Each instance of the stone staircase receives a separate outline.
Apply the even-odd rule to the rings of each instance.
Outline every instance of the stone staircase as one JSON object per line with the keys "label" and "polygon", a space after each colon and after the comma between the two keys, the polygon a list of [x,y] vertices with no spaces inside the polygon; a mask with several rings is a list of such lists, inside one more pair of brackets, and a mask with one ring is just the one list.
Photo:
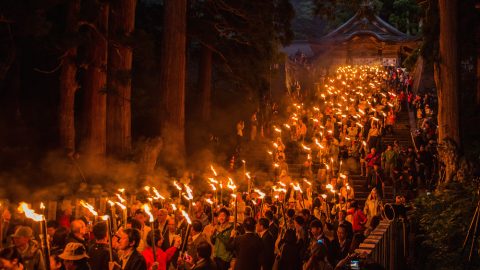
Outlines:
{"label": "stone staircase", "polygon": [[[409,112],[406,110],[399,113],[397,117],[396,125],[394,129],[394,134],[387,134],[382,139],[385,149],[388,144],[393,144],[394,140],[398,140],[401,146],[407,146],[412,145],[410,130]],[[342,160],[344,164],[356,164],[355,166],[351,166],[348,168],[349,172],[351,185],[353,186],[355,193],[355,198],[362,206],[370,191],[366,188],[366,177],[360,175],[358,161],[351,158],[347,160]],[[289,175],[294,179],[301,179],[302,165],[298,163],[299,149],[288,145],[286,151],[287,160],[289,167]],[[394,202],[393,193],[393,184],[386,180],[384,199],[385,202]],[[316,176],[320,164],[314,164],[313,167],[314,176]]]}
{"label": "stone staircase", "polygon": [[[274,176],[273,158],[267,151],[273,151],[272,139],[260,139],[256,141],[245,143],[242,148],[241,155],[241,159],[247,160],[247,171],[255,172],[261,181],[272,180]],[[409,119],[409,112],[406,109],[397,115],[397,121],[394,130],[394,134],[387,134],[382,139],[385,149],[388,144],[393,144],[394,140],[398,140],[401,146],[407,146],[412,145],[410,131],[411,125]],[[361,176],[357,160],[350,158],[347,160],[343,160],[343,164],[356,164],[353,166],[349,166],[350,180],[355,192],[355,198],[362,206],[370,191],[365,187],[366,177]],[[301,162],[305,159],[306,154],[296,145],[291,143],[286,146],[286,157],[288,165],[290,177],[295,180],[300,180],[302,177],[302,166]],[[392,183],[386,181],[385,186],[384,202],[394,202]],[[315,180],[320,164],[314,163],[312,167]]]}
{"label": "stone staircase", "polygon": [[394,134],[387,134],[382,138],[383,144],[385,147],[389,144],[393,145],[394,140],[398,140],[400,145],[403,146],[408,146],[412,144],[411,135],[410,133],[411,129],[410,123],[409,114],[407,110],[405,110],[400,112],[397,116],[396,124],[394,130]]}

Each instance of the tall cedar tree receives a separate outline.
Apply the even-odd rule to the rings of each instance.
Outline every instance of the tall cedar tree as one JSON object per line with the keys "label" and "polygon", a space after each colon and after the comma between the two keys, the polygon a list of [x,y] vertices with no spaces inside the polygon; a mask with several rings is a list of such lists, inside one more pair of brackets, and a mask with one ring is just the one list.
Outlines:
{"label": "tall cedar tree", "polygon": [[161,51],[161,59],[160,82],[159,89],[162,94],[162,99],[159,105],[162,122],[160,127],[161,135],[164,141],[163,156],[166,162],[182,166],[185,159],[185,91],[186,67],[186,44],[187,0],[177,0],[175,1],[166,1],[164,7],[164,23],[162,44]]}
{"label": "tall cedar tree", "polygon": [[109,28],[108,60],[107,97],[107,149],[108,153],[121,157],[128,155],[131,151],[132,143],[131,120],[131,94],[132,86],[131,73],[133,57],[133,50],[130,40],[134,30],[136,6],[137,0],[120,0],[113,1],[110,7]]}
{"label": "tall cedar tree", "polygon": [[109,6],[109,2],[94,2],[91,4],[98,7],[97,12],[91,21],[85,21],[84,23],[88,28],[89,39],[85,47],[85,67],[82,84],[84,93],[83,108],[82,107],[83,117],[83,127],[84,135],[81,139],[81,145],[86,157],[86,161],[101,165],[104,161],[106,150],[106,144],[107,94],[106,96],[107,70],[108,40],[108,28]]}

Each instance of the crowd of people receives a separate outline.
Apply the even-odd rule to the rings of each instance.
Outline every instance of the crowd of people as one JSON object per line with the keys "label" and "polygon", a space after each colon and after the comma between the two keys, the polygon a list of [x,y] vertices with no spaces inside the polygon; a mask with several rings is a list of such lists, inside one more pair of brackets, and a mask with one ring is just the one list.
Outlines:
{"label": "crowd of people", "polygon": [[[273,139],[271,155],[276,176],[273,185],[258,186],[254,182],[247,192],[240,192],[231,179],[223,181],[211,167],[214,174],[210,179],[211,191],[199,191],[193,196],[187,180],[182,186],[175,184],[179,192],[178,196],[153,196],[150,189],[141,190],[142,195],[127,202],[117,193],[118,201],[109,209],[97,202],[97,210],[110,216],[105,222],[91,209],[63,207],[61,213],[47,223],[46,245],[39,245],[41,232],[36,223],[27,218],[13,207],[4,207],[0,224],[0,269],[68,269],[121,269],[134,270],[167,269],[263,269],[287,270],[304,269],[349,269],[351,260],[357,255],[355,251],[366,237],[375,229],[382,219],[382,200],[385,200],[384,183],[391,180],[397,191],[391,199],[399,206],[405,206],[403,191],[415,183],[412,177],[427,176],[427,169],[419,170],[416,164],[422,155],[422,145],[417,153],[412,146],[385,145],[381,137],[396,130],[396,115],[409,106],[421,106],[424,111],[430,99],[424,98],[410,104],[404,97],[409,94],[411,81],[398,79],[405,76],[399,69],[361,66],[357,67],[340,67],[317,92],[317,99],[310,101],[294,100],[286,110],[288,115],[283,121],[276,117],[268,132]],[[356,198],[349,174],[353,165],[347,160],[358,162],[361,174],[366,176],[365,185],[371,192],[362,206]],[[292,179],[287,160],[304,163],[301,180]],[[236,127],[238,144],[243,141],[245,124],[240,121]],[[250,122],[256,123],[249,136],[251,140],[257,140],[258,122],[254,113]],[[378,264],[365,262],[362,269],[382,269]],[[318,168],[318,174],[313,174],[313,167]]]}

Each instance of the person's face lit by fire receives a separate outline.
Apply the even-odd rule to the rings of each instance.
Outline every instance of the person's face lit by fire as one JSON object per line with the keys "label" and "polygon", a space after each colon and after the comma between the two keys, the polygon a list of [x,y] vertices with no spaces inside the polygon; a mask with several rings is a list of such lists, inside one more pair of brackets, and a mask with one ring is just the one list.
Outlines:
{"label": "person's face lit by fire", "polygon": [[172,218],[168,220],[168,229],[170,233],[175,233],[176,228],[175,224],[175,220]]}
{"label": "person's face lit by fire", "polygon": [[337,230],[337,236],[339,240],[340,241],[344,241],[346,238],[346,233],[345,228],[344,228],[340,226]]}
{"label": "person's face lit by fire", "polygon": [[227,221],[227,216],[224,212],[220,212],[218,216],[218,222],[222,225],[226,223]]}

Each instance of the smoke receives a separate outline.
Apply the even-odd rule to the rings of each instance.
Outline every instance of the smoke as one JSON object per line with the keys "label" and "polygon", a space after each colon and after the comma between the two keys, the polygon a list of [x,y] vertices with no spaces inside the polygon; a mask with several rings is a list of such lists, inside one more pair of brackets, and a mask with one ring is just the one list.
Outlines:
{"label": "smoke", "polygon": [[168,174],[164,168],[158,167],[149,175],[144,175],[142,164],[135,161],[126,161],[113,158],[88,158],[80,156],[68,157],[57,151],[52,151],[39,161],[37,165],[26,168],[13,168],[0,174],[0,198],[5,198],[17,202],[22,200],[29,201],[56,200],[73,197],[87,198],[100,196],[114,193],[120,188],[134,191],[147,184],[154,185],[159,189],[168,179]]}

